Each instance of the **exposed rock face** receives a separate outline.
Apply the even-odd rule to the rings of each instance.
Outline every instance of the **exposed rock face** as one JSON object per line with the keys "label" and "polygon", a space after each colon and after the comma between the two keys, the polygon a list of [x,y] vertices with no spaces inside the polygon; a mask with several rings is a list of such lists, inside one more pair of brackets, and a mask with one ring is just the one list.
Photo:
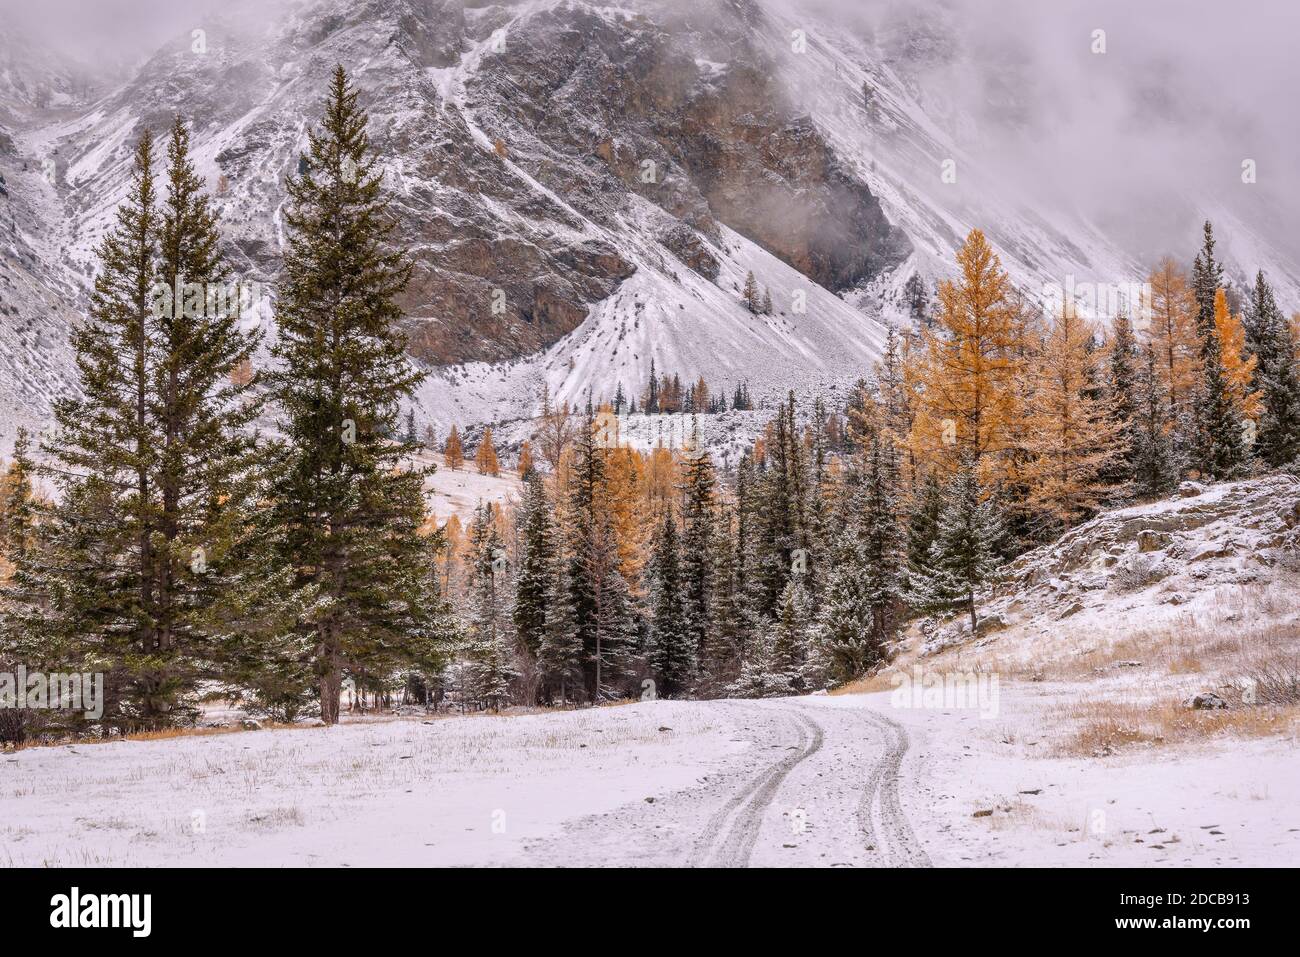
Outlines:
{"label": "exposed rock face", "polygon": [[206,50],[196,53],[187,35],[164,47],[126,83],[98,104],[87,122],[59,142],[60,171],[77,170],[59,189],[68,235],[67,262],[85,281],[127,175],[131,145],[141,128],[164,129],[177,112],[194,120],[196,148],[212,157],[205,173],[218,198],[236,272],[244,279],[272,282],[279,267],[284,182],[306,149],[305,129],[317,122],[329,74],[336,62],[352,68],[397,215],[396,239],[414,260],[413,281],[403,297],[414,355],[433,362],[502,361],[539,353],[572,331],[646,262],[671,275],[674,260],[712,282],[719,278],[719,224],[727,224],[825,287],[838,291],[872,278],[907,255],[910,243],[886,219],[869,188],[845,169],[811,121],[788,107],[761,42],[767,26],[752,3],[707,3],[681,20],[679,5],[637,0],[637,12],[578,4],[465,3],[460,0],[313,0],[266,29],[234,20],[206,24]]}
{"label": "exposed rock face", "polygon": [[[903,259],[911,249],[906,236],[888,222],[869,188],[846,170],[808,118],[794,113],[774,79],[775,66],[755,42],[756,7],[743,3],[697,10],[690,20],[648,4],[653,18],[616,18],[579,5],[554,8],[529,17],[526,28],[510,32],[504,51],[487,59],[472,101],[492,107],[493,131],[538,159],[537,176],[599,219],[618,193],[629,190],[647,199],[691,229],[712,237],[715,221],[727,224],[825,287],[840,291],[870,279]],[[683,259],[699,273],[702,263]],[[684,244],[679,226],[677,249]]]}
{"label": "exposed rock face", "polygon": [[1300,529],[1294,508],[1300,500],[1300,479],[1286,473],[1255,480],[1204,487],[1198,495],[1178,498],[1107,513],[1068,532],[1055,543],[1022,556],[1009,568],[1009,581],[1019,585],[1031,585],[1047,573],[1078,580],[1099,574],[1111,577],[1138,553],[1155,562],[1167,558],[1183,563],[1242,557],[1259,564],[1272,564],[1285,555],[1300,550]]}

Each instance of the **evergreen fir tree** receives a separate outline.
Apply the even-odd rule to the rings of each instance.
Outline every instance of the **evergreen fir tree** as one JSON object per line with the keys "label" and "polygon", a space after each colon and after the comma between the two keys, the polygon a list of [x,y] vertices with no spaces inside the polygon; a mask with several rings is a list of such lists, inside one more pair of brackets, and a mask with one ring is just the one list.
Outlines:
{"label": "evergreen fir tree", "polygon": [[468,628],[470,667],[469,684],[474,696],[486,707],[497,713],[510,699],[510,682],[519,676],[510,651],[504,609],[506,591],[503,547],[490,503],[484,503],[477,511],[470,533],[471,546],[469,591],[470,601]]}
{"label": "evergreen fir tree", "polygon": [[[943,488],[932,473],[924,479],[908,518],[907,547],[907,565],[910,581],[925,582],[933,576],[934,571],[930,566],[932,547],[938,536],[939,522],[943,507]],[[909,604],[923,605],[925,600],[910,596]]]}
{"label": "evergreen fir tree", "polygon": [[781,670],[776,651],[777,632],[769,621],[767,626],[758,628],[746,650],[739,676],[726,689],[727,696],[738,698],[762,698],[783,696],[791,694],[791,683],[794,676],[788,672]]}
{"label": "evergreen fir tree", "polygon": [[426,544],[417,532],[423,522],[422,471],[403,471],[404,450],[383,439],[394,431],[401,401],[409,398],[423,377],[406,359],[406,339],[396,328],[402,314],[394,299],[408,282],[410,266],[401,252],[384,251],[394,224],[381,193],[382,172],[371,155],[364,112],[342,66],[333,75],[321,131],[309,130],[310,162],[305,173],[288,181],[289,203],[285,216],[288,241],[278,299],[279,338],[273,351],[281,367],[270,377],[285,439],[276,451],[270,500],[273,525],[282,531],[282,558],[309,599],[299,626],[310,639],[323,721],[337,724],[341,684],[345,675],[363,669],[371,671],[427,627]]}
{"label": "evergreen fir tree", "polygon": [[1217,290],[1223,285],[1223,266],[1215,257],[1214,251],[1215,243],[1211,223],[1207,220],[1203,226],[1203,244],[1194,261],[1192,275],[1192,293],[1195,301],[1196,317],[1196,329],[1203,343],[1211,336],[1214,328],[1214,302]]}
{"label": "evergreen fir tree", "polygon": [[1294,461],[1300,453],[1300,372],[1297,367],[1294,345],[1286,319],[1276,302],[1271,286],[1261,270],[1257,275],[1246,325],[1246,347],[1256,359],[1255,377],[1261,393],[1261,411],[1258,429],[1257,449],[1261,458],[1271,466],[1278,467]]}
{"label": "evergreen fir tree", "polygon": [[568,576],[569,563],[557,559],[546,597],[547,611],[545,629],[538,652],[538,668],[542,678],[542,699],[549,702],[572,702],[579,698],[583,689],[583,638],[576,626],[576,619],[569,601],[572,591]]}
{"label": "evergreen fir tree", "polygon": [[1159,371],[1155,348],[1150,342],[1144,350],[1135,381],[1137,404],[1129,432],[1132,467],[1132,478],[1138,496],[1146,498],[1157,498],[1171,491],[1177,484],[1179,471],[1172,445],[1172,424],[1168,419],[1169,407],[1163,389],[1163,381]]}
{"label": "evergreen fir tree", "polygon": [[1131,323],[1126,315],[1120,314],[1114,320],[1110,344],[1106,395],[1111,415],[1118,428],[1118,435],[1122,440],[1123,451],[1111,466],[1103,471],[1103,478],[1111,487],[1122,487],[1133,479],[1136,445],[1134,434],[1138,427],[1137,420],[1138,397],[1136,384],[1138,351]]}
{"label": "evergreen fir tree", "polygon": [[726,511],[719,521],[719,529],[712,546],[715,575],[715,606],[714,623],[706,639],[701,657],[702,684],[708,693],[716,693],[738,676],[738,665],[743,655],[751,620],[743,576],[744,560],[744,541],[735,517],[739,510],[739,491],[737,505]]}
{"label": "evergreen fir tree", "polygon": [[105,676],[105,718],[122,729],[158,724],[169,703],[150,694],[165,663],[149,656],[157,644],[154,626],[158,500],[154,482],[159,470],[159,449],[150,410],[150,395],[157,358],[153,335],[152,298],[157,278],[158,209],[154,175],[155,153],[152,135],[147,130],[137,144],[128,195],[117,211],[116,225],[102,242],[89,316],[72,334],[82,394],[55,403],[56,432],[47,449],[57,468],[36,470],[48,477],[56,493],[40,518],[40,545],[14,578],[24,601],[10,603],[9,620],[24,632],[47,666],[60,659],[75,671],[89,658]]}
{"label": "evergreen fir tree", "polygon": [[229,559],[246,531],[247,510],[255,493],[254,448],[249,427],[262,410],[249,381],[238,382],[231,372],[251,359],[258,339],[240,334],[238,305],[216,294],[229,281],[229,270],[220,253],[217,219],[190,158],[189,131],[177,116],[169,139],[165,194],[159,212],[159,282],[174,292],[170,309],[154,307],[156,360],[150,394],[158,452],[158,513],[153,545],[156,577],[154,655],[164,667],[149,679],[149,695],[160,697],[174,720],[177,694],[189,693],[217,654],[217,633],[233,620],[232,612],[244,588],[260,589],[266,582],[242,574],[248,566]]}
{"label": "evergreen fir tree", "polygon": [[1215,259],[1212,226],[1207,220],[1203,228],[1203,244],[1193,264],[1192,290],[1196,308],[1196,328],[1200,343],[1200,375],[1195,402],[1196,441],[1195,446],[1195,463],[1202,475],[1220,479],[1233,476],[1240,470],[1245,458],[1241,421],[1235,413],[1228,389],[1222,346],[1215,327],[1215,301],[1222,284],[1222,265]]}
{"label": "evergreen fir tree", "polygon": [[694,642],[689,632],[684,599],[684,584],[676,522],[667,510],[655,543],[651,565],[653,632],[650,662],[659,696],[669,698],[677,697],[690,688],[695,677],[696,659]]}
{"label": "evergreen fir tree", "polygon": [[854,504],[855,520],[859,524],[863,555],[868,571],[866,598],[872,612],[871,645],[877,657],[883,656],[885,647],[894,637],[907,589],[905,562],[907,542],[899,516],[895,452],[890,438],[883,434],[875,440],[868,454],[861,488]]}
{"label": "evergreen fir tree", "polygon": [[1212,329],[1204,343],[1201,355],[1202,378],[1196,404],[1198,436],[1196,462],[1202,475],[1219,479],[1232,477],[1239,472],[1246,458],[1243,436],[1243,427],[1229,393],[1220,340]]}
{"label": "evergreen fir tree", "polygon": [[977,629],[975,592],[991,583],[999,568],[999,543],[1002,536],[1002,526],[992,498],[984,499],[974,466],[968,460],[956,473],[945,491],[945,505],[940,517],[938,535],[931,551],[930,607],[962,607],[968,614],[972,630]]}
{"label": "evergreen fir tree", "polygon": [[547,630],[551,593],[555,576],[556,550],[555,530],[551,515],[551,506],[540,477],[533,472],[526,479],[519,521],[521,528],[522,544],[518,575],[516,579],[513,618],[516,632],[522,645],[533,655],[539,655]]}
{"label": "evergreen fir tree", "polygon": [[659,388],[658,381],[656,377],[654,360],[652,357],[650,365],[649,382],[644,405],[646,414],[656,414],[660,411],[659,398]]}
{"label": "evergreen fir tree", "polygon": [[694,659],[698,660],[703,654],[707,639],[715,626],[713,548],[716,525],[714,496],[716,483],[712,461],[709,452],[699,446],[698,431],[684,460],[682,560],[682,601],[685,633]]}
{"label": "evergreen fir tree", "polygon": [[14,582],[21,594],[12,611],[50,656],[57,654],[72,666],[89,660],[106,675],[105,723],[124,730],[183,722],[195,714],[193,691],[210,668],[247,578],[228,557],[243,528],[254,455],[246,427],[259,410],[231,371],[247,359],[256,343],[237,334],[236,317],[216,294],[226,279],[215,219],[188,156],[188,132],[177,118],[168,147],[167,191],[160,201],[154,186],[154,144],[147,131],[137,146],[131,187],[111,233],[103,240],[89,319],[72,334],[83,394],[56,403],[57,432],[47,448],[49,463],[37,471],[49,477],[57,493],[38,523],[41,540]]}
{"label": "evergreen fir tree", "polygon": [[772,655],[776,674],[787,676],[787,692],[804,692],[809,689],[803,680],[803,673],[809,661],[810,646],[813,641],[813,602],[803,583],[802,575],[795,575],[786,583],[777,606],[776,622],[772,626]]}

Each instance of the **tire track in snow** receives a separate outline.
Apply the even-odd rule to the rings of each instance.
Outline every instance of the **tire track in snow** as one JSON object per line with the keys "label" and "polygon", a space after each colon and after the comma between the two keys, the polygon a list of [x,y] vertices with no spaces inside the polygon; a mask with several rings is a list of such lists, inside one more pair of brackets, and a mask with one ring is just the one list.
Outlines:
{"label": "tire track in snow", "polygon": [[790,708],[778,710],[797,731],[800,739],[796,749],[762,771],[739,790],[710,818],[688,861],[688,867],[743,867],[747,865],[767,810],[773,801],[781,784],[794,767],[817,752],[822,747],[824,736],[822,728],[807,715]]}
{"label": "tire track in snow", "polygon": [[[862,713],[870,724],[882,733],[884,752],[867,777],[858,811],[858,818],[867,845],[886,855],[889,865],[907,867],[931,867],[928,855],[918,842],[899,801],[898,784],[902,761],[910,746],[910,738],[904,727],[878,712],[863,709]],[[881,827],[877,830],[872,809],[877,809]]]}

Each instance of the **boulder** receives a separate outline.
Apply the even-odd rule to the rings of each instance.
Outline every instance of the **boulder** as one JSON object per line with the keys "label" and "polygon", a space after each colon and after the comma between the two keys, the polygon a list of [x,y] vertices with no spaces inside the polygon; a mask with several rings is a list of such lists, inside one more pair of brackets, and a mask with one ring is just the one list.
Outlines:
{"label": "boulder", "polygon": [[1213,692],[1206,691],[1198,693],[1186,699],[1183,703],[1184,707],[1193,710],[1208,710],[1227,709],[1228,705],[1226,701]]}
{"label": "boulder", "polygon": [[252,731],[262,730],[262,724],[257,720],[250,718],[245,718],[240,723],[241,729]]}
{"label": "boulder", "polygon": [[1235,553],[1235,545],[1231,542],[1220,542],[1213,541],[1203,543],[1194,549],[1188,560],[1193,562],[1213,558],[1227,557]]}
{"label": "boulder", "polygon": [[1172,536],[1168,533],[1150,529],[1144,529],[1138,533],[1137,540],[1138,551],[1142,553],[1157,551],[1165,548],[1172,543]]}
{"label": "boulder", "polygon": [[1192,481],[1184,481],[1179,486],[1177,492],[1179,497],[1186,498],[1194,497],[1203,494],[1206,490],[1206,486],[1200,483]]}
{"label": "boulder", "polygon": [[1084,606],[1081,602],[1076,600],[1072,602],[1058,615],[1058,619],[1065,619],[1083,610]]}

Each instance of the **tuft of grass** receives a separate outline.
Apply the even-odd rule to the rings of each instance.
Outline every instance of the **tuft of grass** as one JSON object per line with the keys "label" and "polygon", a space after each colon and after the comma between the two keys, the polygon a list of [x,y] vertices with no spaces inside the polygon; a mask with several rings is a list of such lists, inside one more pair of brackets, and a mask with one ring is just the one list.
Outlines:
{"label": "tuft of grass", "polygon": [[1149,703],[1114,701],[1090,701],[1072,704],[1057,710],[1056,716],[1067,730],[1055,749],[1062,756],[1105,756],[1134,748],[1205,741],[1221,737],[1254,738],[1291,734],[1300,729],[1300,705],[1244,707],[1196,711],[1185,708],[1180,702],[1166,700]]}

